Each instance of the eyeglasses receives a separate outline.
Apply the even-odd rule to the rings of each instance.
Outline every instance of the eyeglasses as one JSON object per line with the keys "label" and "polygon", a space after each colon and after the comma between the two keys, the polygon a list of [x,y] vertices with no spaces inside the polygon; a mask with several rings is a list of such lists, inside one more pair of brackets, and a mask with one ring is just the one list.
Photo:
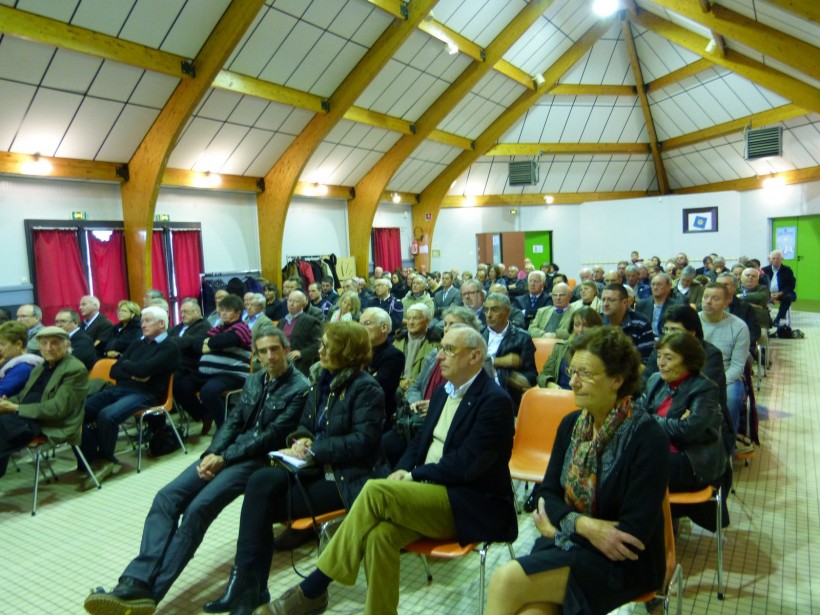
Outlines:
{"label": "eyeglasses", "polygon": [[440,349],[446,356],[451,357],[455,356],[459,351],[466,350],[471,350],[471,347],[457,347],[450,345],[443,345]]}
{"label": "eyeglasses", "polygon": [[479,291],[465,291],[461,293],[462,297],[467,297],[479,294],[481,292]]}
{"label": "eyeglasses", "polygon": [[67,323],[73,322],[69,319],[55,319],[55,324],[58,325],[69,324]]}
{"label": "eyeglasses", "polygon": [[578,369],[570,367],[566,367],[566,373],[570,380],[576,375],[580,381],[585,382],[590,382],[595,378],[596,374],[586,369]]}
{"label": "eyeglasses", "polygon": [[568,293],[551,293],[551,296],[554,297],[563,297],[568,295]]}

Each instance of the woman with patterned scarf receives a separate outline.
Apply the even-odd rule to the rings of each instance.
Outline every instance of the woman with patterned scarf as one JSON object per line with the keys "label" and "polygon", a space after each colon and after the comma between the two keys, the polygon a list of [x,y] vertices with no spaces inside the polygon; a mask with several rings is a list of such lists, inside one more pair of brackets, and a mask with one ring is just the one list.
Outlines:
{"label": "woman with patterned scarf", "polygon": [[644,412],[632,407],[632,396],[638,392],[641,359],[631,340],[617,326],[595,328],[571,341],[568,374],[579,410],[570,414],[560,424],[546,473],[537,495],[538,507],[532,516],[540,534],[530,554],[500,567],[491,579],[486,615],[522,613],[604,614],[663,584],[665,568],[662,504],[668,481],[668,440],[656,422]]}

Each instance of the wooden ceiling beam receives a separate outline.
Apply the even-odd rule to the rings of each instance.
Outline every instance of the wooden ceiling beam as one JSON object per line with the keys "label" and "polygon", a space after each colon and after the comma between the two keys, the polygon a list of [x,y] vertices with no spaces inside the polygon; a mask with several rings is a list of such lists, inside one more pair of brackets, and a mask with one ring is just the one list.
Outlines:
{"label": "wooden ceiling beam", "polygon": [[129,162],[130,179],[122,183],[121,188],[125,242],[130,294],[132,298],[140,298],[151,285],[152,227],[157,196],[169,157],[188,119],[204,96],[229,56],[263,6],[265,0],[232,0],[203,45],[193,63],[197,74],[195,78],[181,81],[166,103]]}
{"label": "wooden ceiling beam", "polygon": [[316,113],[324,113],[324,101],[321,97],[285,86],[276,84],[230,71],[220,70],[212,84],[215,88],[251,96],[312,111]]}
{"label": "wooden ceiling beam", "polygon": [[[464,196],[446,196],[442,202],[442,208],[458,208],[504,206],[546,206],[545,194],[537,193],[522,194],[486,195],[473,197],[469,202]],[[611,200],[640,198],[659,195],[656,191],[621,191],[617,192],[589,192],[567,193],[552,193],[553,202],[549,206]]]}
{"label": "wooden ceiling beam", "polygon": [[213,174],[183,169],[166,168],[163,173],[161,181],[162,186],[184,187],[220,191],[251,192],[260,192],[260,178],[249,176],[244,176],[225,174]]}
{"label": "wooden ceiling beam", "polygon": [[[442,201],[454,181],[476,160],[497,143],[499,138],[534,104],[558,82],[562,76],[578,62],[606,32],[612,25],[614,19],[610,17],[599,21],[585,33],[566,51],[555,62],[542,76],[539,87],[534,91],[526,91],[504,111],[491,124],[476,140],[475,151],[464,151],[440,173],[425,189],[420,196],[419,205],[413,208],[413,226],[421,231],[421,242],[428,245],[431,240]],[[429,253],[417,255],[416,266],[429,266]]]}
{"label": "wooden ceiling beam", "polygon": [[747,79],[764,87],[799,106],[814,112],[820,112],[820,91],[802,81],[792,77],[754,60],[732,49],[727,49],[725,57],[714,55],[707,56],[705,50],[708,40],[697,34],[673,23],[645,11],[641,11],[636,15],[629,18],[635,23],[646,28],[701,57],[706,57],[716,64],[728,69]]}
{"label": "wooden ceiling beam", "polygon": [[719,4],[712,4],[710,12],[704,12],[688,0],[653,0],[654,3],[708,28],[718,35],[739,43],[811,77],[816,80],[820,80],[820,49],[811,44],[731,10]]}
{"label": "wooden ceiling beam", "polygon": [[646,84],[646,93],[648,94],[700,73],[715,65],[706,58],[702,58],[667,74]]}
{"label": "wooden ceiling beam", "polygon": [[793,14],[820,25],[820,4],[815,0],[765,0],[767,3],[778,7]]}
{"label": "wooden ceiling beam", "polygon": [[651,152],[650,144],[646,143],[499,143],[489,149],[484,155],[489,156],[534,156],[540,154],[544,155],[579,154],[646,154]]}
{"label": "wooden ceiling beam", "polygon": [[758,128],[774,124],[807,114],[807,111],[792,103],[769,110],[753,114],[691,133],[668,139],[661,143],[662,150],[666,151],[687,146],[736,133],[748,128]]}
{"label": "wooden ceiling beam", "polygon": [[419,29],[448,46],[453,45],[457,48],[459,53],[463,53],[477,62],[485,62],[485,51],[477,44],[444,25],[432,19],[424,19],[419,26]]}
{"label": "wooden ceiling beam", "polygon": [[650,140],[650,147],[656,172],[656,177],[661,194],[668,194],[669,186],[658,141],[657,133],[651,111],[643,78],[641,66],[633,36],[630,23],[625,17],[621,22],[621,28],[626,45],[634,78],[637,88],[638,96]]}
{"label": "wooden ceiling beam", "polygon": [[397,19],[403,20],[407,17],[406,10],[403,0],[366,0],[370,3]]}
{"label": "wooden ceiling beam", "polygon": [[497,61],[493,67],[497,71],[511,79],[520,85],[530,90],[534,90],[536,86],[532,76],[505,60],[502,59]]}
{"label": "wooden ceiling beam", "polygon": [[553,96],[635,96],[637,92],[635,86],[621,85],[615,85],[569,84],[564,83],[557,84],[548,90],[545,94]]}
{"label": "wooden ceiling beam", "polygon": [[0,4],[0,33],[101,58],[184,79],[191,79],[191,74],[182,68],[190,64],[189,59],[173,54],[148,47],[122,39],[75,26],[56,20],[6,6]]}
{"label": "wooden ceiling beam", "polygon": [[37,173],[27,168],[35,159],[34,155],[8,152],[0,152],[0,174],[27,176],[38,176],[55,178],[115,182],[119,183],[123,180],[116,172],[125,165],[115,163],[56,157],[38,156],[39,159],[51,165],[51,170],[45,173]]}
{"label": "wooden ceiling beam", "polygon": [[672,192],[679,195],[725,191],[745,191],[759,189],[764,187],[763,182],[768,179],[776,178],[788,185],[816,181],[820,180],[820,166],[812,167],[740,179],[676,189]]}

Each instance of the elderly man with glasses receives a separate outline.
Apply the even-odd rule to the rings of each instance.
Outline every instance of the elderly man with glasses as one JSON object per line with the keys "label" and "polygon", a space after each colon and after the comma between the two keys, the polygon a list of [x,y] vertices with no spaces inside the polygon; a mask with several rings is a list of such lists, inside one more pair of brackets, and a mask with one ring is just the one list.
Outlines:
{"label": "elderly man with glasses", "polygon": [[553,305],[538,310],[528,330],[532,338],[543,337],[565,339],[569,339],[569,328],[572,321],[572,311],[570,307],[571,291],[567,283],[557,283],[552,287],[551,296]]}

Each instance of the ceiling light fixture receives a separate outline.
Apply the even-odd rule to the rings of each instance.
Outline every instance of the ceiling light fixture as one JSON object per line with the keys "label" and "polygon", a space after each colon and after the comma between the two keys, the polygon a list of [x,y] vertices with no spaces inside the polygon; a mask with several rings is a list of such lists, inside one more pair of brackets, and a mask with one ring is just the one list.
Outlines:
{"label": "ceiling light fixture", "polygon": [[392,202],[395,204],[400,204],[401,202],[401,196],[397,193],[399,192],[393,192],[392,195]]}
{"label": "ceiling light fixture", "polygon": [[786,184],[785,179],[781,176],[774,175],[764,179],[762,182],[762,187],[767,190],[776,189],[782,188]]}
{"label": "ceiling light fixture", "polygon": [[476,200],[474,196],[472,195],[465,195],[464,198],[464,205],[470,207],[472,207],[476,205]]}
{"label": "ceiling light fixture", "polygon": [[621,8],[619,0],[594,0],[592,4],[592,11],[598,16],[603,18],[608,17],[613,14]]}
{"label": "ceiling light fixture", "polygon": [[42,158],[40,152],[34,154],[32,160],[22,163],[21,168],[21,173],[28,175],[49,175],[53,169],[52,165],[49,161]]}
{"label": "ceiling light fixture", "polygon": [[449,56],[450,55],[456,55],[459,51],[459,49],[457,45],[453,42],[447,42],[446,45],[446,50]]}
{"label": "ceiling light fixture", "polygon": [[711,37],[708,42],[704,50],[708,53],[714,53],[717,48],[717,43],[714,37]]}
{"label": "ceiling light fixture", "polygon": [[325,196],[328,194],[329,190],[328,186],[324,184],[314,183],[314,194],[318,196]]}
{"label": "ceiling light fixture", "polygon": [[551,195],[544,195],[544,200],[547,205],[550,205],[554,203],[554,197]]}
{"label": "ceiling light fixture", "polygon": [[193,182],[194,186],[202,188],[215,188],[221,185],[222,179],[219,174],[208,171],[206,172],[195,175]]}

